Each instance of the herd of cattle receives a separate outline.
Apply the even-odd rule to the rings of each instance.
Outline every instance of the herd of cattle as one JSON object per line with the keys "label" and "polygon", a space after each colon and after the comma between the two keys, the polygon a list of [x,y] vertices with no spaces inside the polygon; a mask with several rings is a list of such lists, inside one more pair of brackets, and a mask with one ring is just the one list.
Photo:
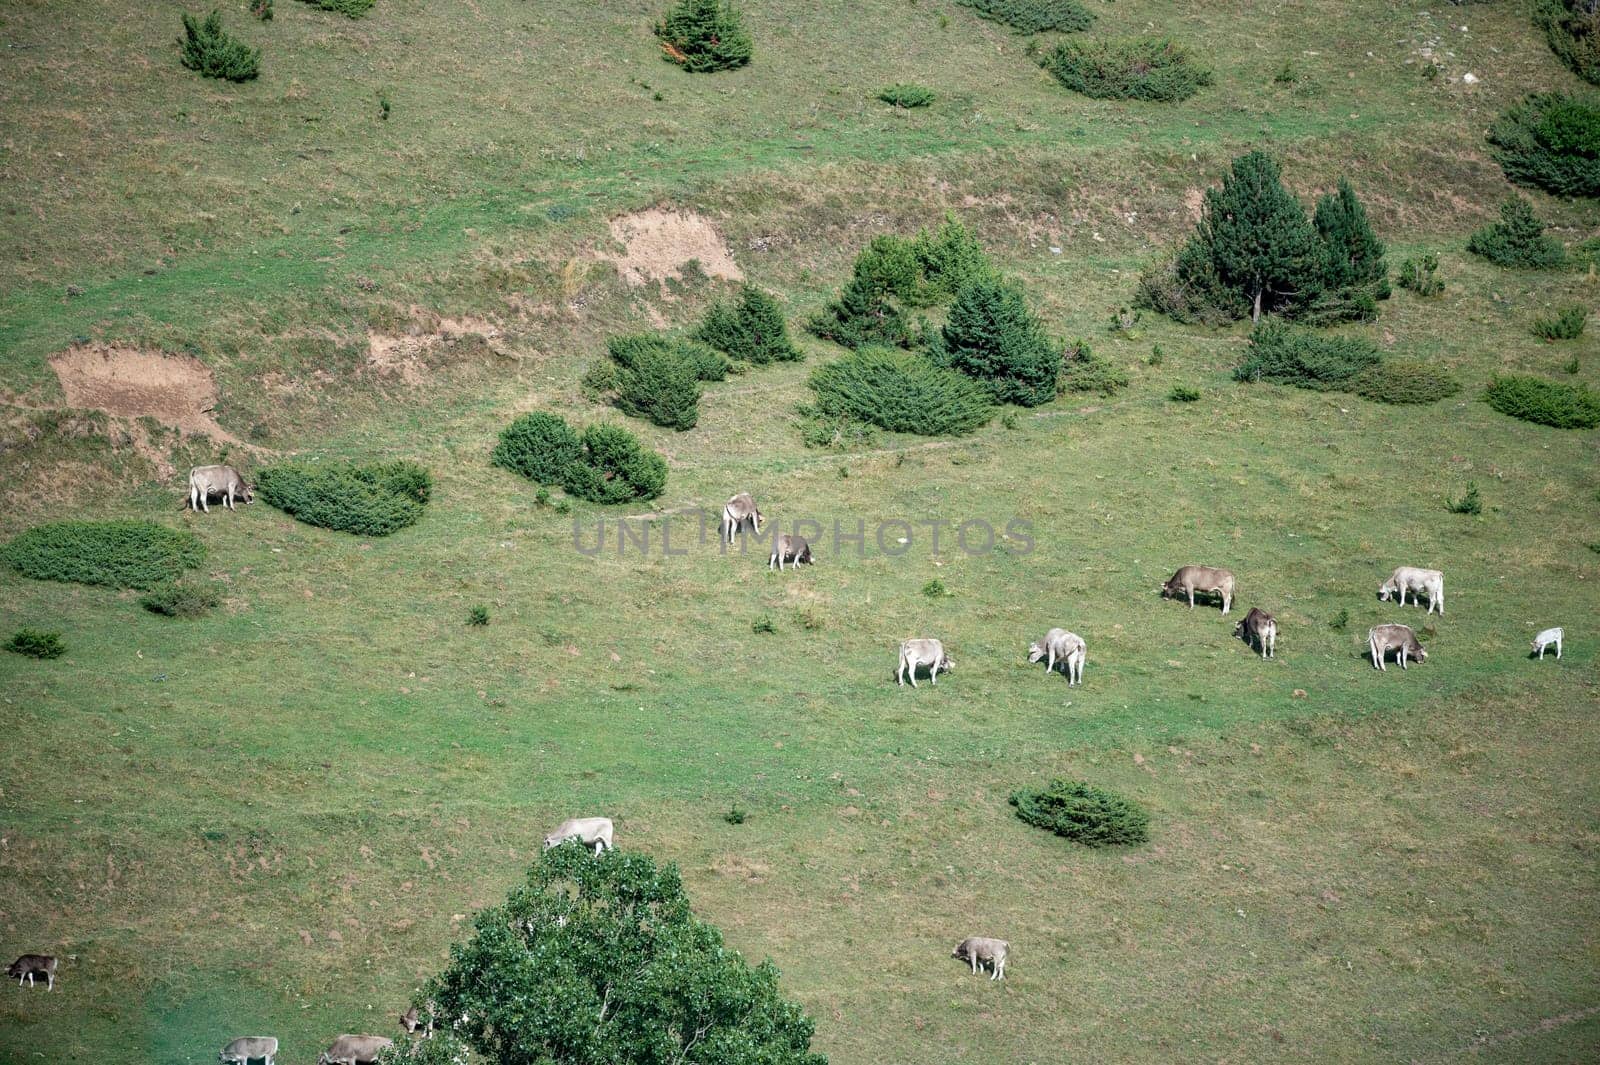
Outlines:
{"label": "herd of cattle", "polygon": [[[1186,564],[1161,587],[1163,597],[1186,600],[1192,610],[1197,594],[1218,597],[1224,616],[1232,609],[1236,581],[1231,570]],[[1444,577],[1440,571],[1402,565],[1378,587],[1379,599],[1405,605],[1409,597],[1420,606],[1426,596],[1427,613],[1444,613]],[[1053,628],[1028,648],[1028,663],[1045,662],[1047,674],[1060,667],[1070,685],[1082,685],[1088,645],[1082,637],[1061,628]],[[252,502],[253,490],[232,466],[196,466],[190,473],[188,506],[209,513],[208,499],[219,497],[230,510],[237,501]],[[1406,670],[1409,660],[1426,661],[1427,652],[1409,625],[1387,622],[1370,628],[1367,645],[1373,667],[1383,671],[1391,655]],[[939,672],[949,672],[954,664],[940,639],[920,638],[902,641],[895,673],[897,684],[917,686],[917,672],[924,671],[935,686]],[[545,850],[572,841],[601,853],[614,848],[614,824],[609,817],[567,819],[544,839]],[[968,963],[972,972],[989,971],[991,980],[1004,979],[1010,943],[990,937],[967,937],[952,950],[952,956]],[[377,1035],[341,1035],[318,1059],[318,1065],[370,1065],[394,1040]],[[759,534],[764,517],[749,492],[741,492],[728,500],[722,511],[721,536],[729,545],[747,527]],[[1253,606],[1232,632],[1265,658],[1275,658],[1277,623],[1271,614]],[[259,1061],[274,1065],[279,1042],[273,1037],[240,1037],[229,1042],[220,1052],[220,1062],[241,1065]],[[8,967],[7,975],[31,987],[40,976],[52,991],[59,963],[54,955],[24,954]],[[768,569],[815,563],[810,544],[800,535],[781,534],[774,537]],[[1540,660],[1551,645],[1560,660],[1564,631],[1559,626],[1541,631],[1531,645]],[[412,1034],[424,1029],[414,1007],[400,1018],[401,1027]]]}

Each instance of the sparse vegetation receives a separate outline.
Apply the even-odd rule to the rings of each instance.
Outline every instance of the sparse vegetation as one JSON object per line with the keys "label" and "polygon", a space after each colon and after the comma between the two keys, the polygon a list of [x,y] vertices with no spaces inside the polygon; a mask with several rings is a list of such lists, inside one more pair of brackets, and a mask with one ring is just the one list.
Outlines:
{"label": "sparse vegetation", "polygon": [[1342,608],[1329,620],[1329,625],[1331,629],[1342,632],[1347,630],[1351,619],[1348,608]]}
{"label": "sparse vegetation", "polygon": [[1587,308],[1580,304],[1569,304],[1559,307],[1552,315],[1543,315],[1534,319],[1532,328],[1533,334],[1547,341],[1573,340],[1581,336],[1585,329],[1589,312]]}
{"label": "sparse vegetation", "polygon": [[770,615],[764,614],[755,619],[752,623],[752,632],[757,635],[768,634],[774,634],[778,631],[775,623]]}
{"label": "sparse vegetation", "polygon": [[1443,280],[1438,277],[1439,260],[1436,254],[1430,252],[1408,258],[1403,261],[1398,278],[1399,285],[1423,297],[1433,297],[1441,294],[1445,286]]}
{"label": "sparse vegetation", "polygon": [[422,516],[432,491],[432,477],[425,468],[406,459],[388,462],[361,464],[342,461],[286,463],[262,469],[258,474],[256,489],[262,500],[307,524],[363,536],[387,536],[416,523]]}
{"label": "sparse vegetation", "polygon": [[60,633],[25,627],[16,631],[4,645],[5,650],[28,657],[43,660],[48,660],[58,658],[65,654],[66,648]]}
{"label": "sparse vegetation", "polygon": [[1482,500],[1477,484],[1470,481],[1465,492],[1460,498],[1446,499],[1448,512],[1463,515],[1479,515],[1482,511]]}
{"label": "sparse vegetation", "polygon": [[1582,385],[1572,385],[1525,375],[1495,376],[1486,389],[1483,398],[1496,411],[1522,420],[1562,429],[1589,429],[1600,425],[1600,394]]}
{"label": "sparse vegetation", "polygon": [[188,581],[179,581],[156,586],[140,597],[139,602],[144,609],[152,613],[177,618],[195,618],[207,615],[221,604],[221,596],[215,587]]}
{"label": "sparse vegetation", "polygon": [[311,6],[331,13],[343,15],[351,19],[358,19],[364,17],[375,4],[375,0],[302,0]]}
{"label": "sparse vegetation", "polygon": [[1121,41],[1099,40],[1084,42],[1070,40],[1060,43],[1041,60],[1041,65],[1067,88],[1093,98],[1174,102],[1188,99],[1201,89],[1213,83],[1213,74],[1193,57],[1189,50],[1170,39],[1148,37]]}
{"label": "sparse vegetation", "polygon": [[1063,359],[1059,381],[1059,391],[1063,393],[1097,393],[1108,397],[1131,383],[1128,374],[1108,360],[1094,353],[1090,345],[1081,338],[1067,346]]}
{"label": "sparse vegetation", "polygon": [[1387,359],[1364,370],[1352,380],[1349,390],[1366,399],[1393,405],[1416,405],[1433,403],[1458,393],[1461,388],[1459,381],[1445,368],[1424,360],[1410,359]]}
{"label": "sparse vegetation", "polygon": [[932,90],[920,85],[905,83],[896,83],[880,90],[876,97],[881,101],[895,107],[905,109],[914,109],[930,106],[937,96]]}
{"label": "sparse vegetation", "polygon": [[251,47],[229,34],[223,29],[220,11],[214,9],[203,21],[187,13],[182,14],[184,37],[180,41],[182,65],[206,77],[237,82],[252,80],[259,75],[260,49]]}
{"label": "sparse vegetation", "polygon": [[958,0],[962,5],[970,8],[981,17],[1010,27],[1022,34],[1033,34],[1050,31],[1067,33],[1086,30],[1094,23],[1094,15],[1078,0]]}
{"label": "sparse vegetation", "polygon": [[735,826],[744,824],[747,819],[747,813],[742,808],[735,804],[731,806],[723,816],[724,821],[729,824]]}
{"label": "sparse vegetation", "polygon": [[1234,372],[1234,379],[1245,382],[1268,381],[1315,390],[1348,390],[1364,372],[1379,365],[1381,358],[1376,346],[1369,341],[1353,336],[1323,336],[1304,329],[1298,329],[1275,319],[1267,319],[1253,330],[1247,355]]}
{"label": "sparse vegetation", "polygon": [[810,383],[816,395],[816,408],[823,414],[866,422],[892,431],[928,435],[967,435],[987,423],[994,410],[982,387],[958,372],[937,366],[918,354],[881,347],[865,347],[821,367],[812,376]]}
{"label": "sparse vegetation", "polygon": [[1551,269],[1565,264],[1565,254],[1561,244],[1545,232],[1547,225],[1535,215],[1530,204],[1522,197],[1512,197],[1502,204],[1499,220],[1474,232],[1466,245],[1469,251],[1497,265],[1510,268]]}
{"label": "sparse vegetation", "polygon": [[1201,392],[1193,387],[1181,385],[1175,385],[1169,393],[1168,399],[1173,402],[1190,403],[1198,401],[1201,397]]}
{"label": "sparse vegetation", "polygon": [[655,29],[665,60],[694,73],[725,71],[748,65],[753,55],[753,41],[743,25],[741,15],[725,0],[677,0]]}
{"label": "sparse vegetation", "polygon": [[475,605],[468,610],[467,623],[470,627],[483,627],[489,625],[490,615],[486,605]]}
{"label": "sparse vegetation", "polygon": [[273,6],[273,0],[252,0],[250,11],[252,15],[263,21],[271,21],[274,15]]}
{"label": "sparse vegetation", "polygon": [[941,580],[933,579],[925,583],[922,589],[922,594],[926,597],[932,599],[940,599],[948,597],[950,594]]}
{"label": "sparse vegetation", "polygon": [[31,527],[0,549],[0,559],[21,575],[38,580],[60,581],[117,588],[147,589],[178,580],[189,569],[197,567],[205,561],[205,548],[193,534],[142,520],[113,521],[65,521]]}
{"label": "sparse vegetation", "polygon": [[1056,779],[1043,789],[1014,791],[1009,800],[1019,818],[1031,825],[1049,830],[1060,836],[1090,847],[1139,845],[1149,840],[1149,815],[1140,805],[1122,796],[1083,782]]}
{"label": "sparse vegetation", "polygon": [[752,285],[744,285],[735,300],[720,300],[713,303],[695,334],[696,339],[723,353],[730,359],[757,365],[801,360],[804,356],[791,340],[781,307],[773,296]]}
{"label": "sparse vegetation", "polygon": [[[1494,157],[1512,182],[1561,196],[1600,197],[1600,102],[1559,93],[1534,93],[1506,111],[1492,124],[1489,135]],[[1596,5],[1596,13],[1591,16],[1592,25],[1600,30],[1600,5]]]}

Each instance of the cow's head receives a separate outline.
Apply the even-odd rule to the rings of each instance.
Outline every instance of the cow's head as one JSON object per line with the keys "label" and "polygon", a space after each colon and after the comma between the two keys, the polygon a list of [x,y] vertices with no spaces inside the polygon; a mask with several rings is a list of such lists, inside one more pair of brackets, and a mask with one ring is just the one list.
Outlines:
{"label": "cow's head", "polygon": [[1030,663],[1036,663],[1045,658],[1047,651],[1045,647],[1039,642],[1031,643],[1029,647],[1028,659]]}
{"label": "cow's head", "polygon": [[953,669],[953,660],[947,654],[943,654],[935,668],[948,673]]}
{"label": "cow's head", "polygon": [[242,501],[247,504],[253,502],[253,487],[248,484],[242,484]]}
{"label": "cow's head", "polygon": [[950,956],[956,958],[961,958],[965,956],[964,943],[958,943],[953,949]]}
{"label": "cow's head", "polygon": [[1244,635],[1246,628],[1246,621],[1242,618],[1236,625],[1233,631],[1233,635],[1236,639]]}
{"label": "cow's head", "polygon": [[1392,579],[1380,584],[1379,595],[1380,600],[1385,601],[1389,601],[1396,591],[1396,583]]}
{"label": "cow's head", "polygon": [[1415,657],[1417,661],[1425,661],[1427,657],[1427,650],[1419,643],[1413,642],[1409,652]]}

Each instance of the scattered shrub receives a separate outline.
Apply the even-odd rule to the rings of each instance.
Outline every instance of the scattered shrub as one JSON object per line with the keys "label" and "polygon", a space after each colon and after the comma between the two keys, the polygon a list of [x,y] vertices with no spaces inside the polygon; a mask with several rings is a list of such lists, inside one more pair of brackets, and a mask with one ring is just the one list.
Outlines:
{"label": "scattered shrub", "polygon": [[911,109],[927,107],[935,100],[935,93],[926,87],[908,83],[896,83],[880,90],[876,96],[879,100],[898,108]]}
{"label": "scattered shrub", "polygon": [[1061,358],[1041,324],[1028,308],[1021,287],[994,274],[981,274],[968,281],[958,292],[932,356],[937,361],[981,382],[996,402],[1033,407],[1055,398]]}
{"label": "scattered shrub", "polygon": [[1536,0],[1535,21],[1544,30],[1551,49],[1577,75],[1594,84],[1600,84],[1600,5],[1591,0]]}
{"label": "scattered shrub", "polygon": [[948,212],[937,230],[920,229],[911,246],[920,273],[914,294],[908,298],[917,305],[931,305],[955,295],[969,282],[994,273],[993,268],[977,236],[952,214]]}
{"label": "scattered shrub", "polygon": [[1041,60],[1041,65],[1067,88],[1093,98],[1130,99],[1153,101],[1183,101],[1213,82],[1213,75],[1193,58],[1186,48],[1167,38],[1139,38],[1125,41],[1096,40],[1088,42],[1066,41],[1059,44]]}
{"label": "scattered shrub", "polygon": [[578,461],[569,466],[563,485],[571,495],[601,504],[613,504],[654,499],[664,491],[668,468],[660,455],[642,446],[634,435],[624,428],[603,423],[589,426],[581,435],[582,453]]}
{"label": "scattered shrub", "polygon": [[1458,499],[1447,499],[1447,509],[1452,513],[1466,515],[1479,515],[1482,510],[1481,497],[1476,483],[1469,483],[1465,494]]}
{"label": "scattered shrub", "polygon": [[1562,365],[1563,372],[1574,375],[1578,373],[1580,369],[1580,361],[1578,355],[1574,354]]}
{"label": "scattered shrub", "polygon": [[533,412],[520,416],[503,430],[491,457],[493,464],[514,471],[541,485],[561,484],[565,481],[568,469],[582,458],[582,447],[578,434],[559,416],[543,412]]}
{"label": "scattered shrub", "polygon": [[1115,793],[1082,782],[1056,779],[1043,789],[1015,791],[1009,799],[1019,818],[1031,825],[1049,830],[1060,836],[1091,847],[1141,844],[1148,841],[1149,814],[1138,804]]}
{"label": "scattered shrub", "polygon": [[303,0],[308,4],[321,10],[344,15],[349,18],[358,19],[362,17],[374,6],[375,0]]}
{"label": "scattered shrub", "polygon": [[752,632],[756,634],[776,634],[777,628],[772,618],[768,615],[763,614],[752,622]]}
{"label": "scattered shrub", "polygon": [[[1511,182],[1565,196],[1600,197],[1600,103],[1557,93],[1534,93],[1506,111],[1492,124],[1488,137],[1495,158]],[[1600,28],[1600,14],[1596,15],[1596,26]]]}
{"label": "scattered shrub", "polygon": [[993,270],[977,238],[954,215],[948,215],[937,231],[920,230],[913,239],[889,234],[876,236],[856,258],[851,277],[840,296],[806,325],[812,333],[847,347],[874,345],[909,346],[912,338],[903,307],[928,307],[954,295],[966,283]]}
{"label": "scattered shrub", "polygon": [[256,489],[264,501],[307,524],[364,536],[387,536],[420,520],[432,489],[431,475],[420,465],[407,460],[362,464],[339,461],[320,463],[286,463],[259,471]]}
{"label": "scattered shrub", "polygon": [[828,414],[811,405],[803,405],[797,408],[798,419],[796,425],[806,447],[833,450],[847,450],[869,446],[875,441],[878,430],[876,426],[847,416]]}
{"label": "scattered shrub", "polygon": [[1142,318],[1142,313],[1137,307],[1120,306],[1112,313],[1108,325],[1108,329],[1111,333],[1120,335],[1128,339],[1137,339],[1139,335],[1137,327]]}
{"label": "scattered shrub", "polygon": [[948,597],[951,595],[947,590],[944,584],[939,579],[932,579],[925,583],[921,591],[924,596],[933,599],[938,599]]}
{"label": "scattered shrub", "polygon": [[1169,401],[1188,403],[1197,402],[1201,397],[1200,390],[1187,386],[1179,385],[1173,387],[1168,396]]}
{"label": "scattered shrub", "polygon": [[223,29],[220,12],[214,9],[202,22],[186,12],[181,16],[186,36],[180,41],[182,65],[206,77],[242,82],[256,78],[259,73],[260,49],[252,48],[230,35]]}
{"label": "scattered shrub", "polygon": [[59,658],[65,653],[66,647],[59,633],[26,627],[16,631],[3,647],[8,651],[42,660]]}
{"label": "scattered shrub", "polygon": [[1588,309],[1579,303],[1561,306],[1553,315],[1539,317],[1534,320],[1532,328],[1535,335],[1548,341],[1569,340],[1578,338],[1584,332],[1588,315]]}
{"label": "scattered shrub", "polygon": [[1095,354],[1086,342],[1079,339],[1067,347],[1063,360],[1059,381],[1059,391],[1063,393],[1097,393],[1108,397],[1131,382],[1127,373],[1107,360]]}
{"label": "scattered shrub", "polygon": [[1524,375],[1495,376],[1482,397],[1493,409],[1518,419],[1558,428],[1593,428],[1600,424],[1600,394],[1582,385],[1572,385]]}
{"label": "scattered shrub", "polygon": [[1346,608],[1341,608],[1339,612],[1330,619],[1329,626],[1336,631],[1345,631],[1348,627],[1351,617],[1349,610]]}
{"label": "scattered shrub", "polygon": [[1444,289],[1444,282],[1437,275],[1439,264],[1438,256],[1429,252],[1419,256],[1408,258],[1403,262],[1399,273],[1398,282],[1401,287],[1408,289],[1423,297],[1438,296]]}
{"label": "scattered shrub", "polygon": [[1247,355],[1233,373],[1236,380],[1249,382],[1265,380],[1315,390],[1346,390],[1362,372],[1379,365],[1380,355],[1376,346],[1369,341],[1353,336],[1320,336],[1269,318],[1253,330]]}
{"label": "scattered shrub", "polygon": [[739,13],[723,0],[678,0],[654,30],[661,43],[664,59],[690,72],[714,72],[742,67],[750,62],[753,52],[752,38],[743,27]]}
{"label": "scattered shrub", "polygon": [[726,372],[726,361],[712,349],[700,343],[647,334],[612,337],[608,342],[608,349],[616,365],[612,378],[612,403],[626,414],[645,418],[657,425],[682,431],[693,428],[697,422],[701,380],[705,374]]}
{"label": "scattered shrub", "polygon": [[194,618],[204,616],[220,606],[221,598],[215,587],[185,581],[180,581],[156,586],[139,598],[140,605],[148,611],[165,616],[180,618]]}
{"label": "scattered shrub", "polygon": [[729,824],[737,826],[743,824],[747,819],[747,814],[743,809],[735,804],[731,806],[723,816],[724,821]]}
{"label": "scattered shrub", "polygon": [[1537,218],[1528,202],[1520,197],[1513,197],[1502,204],[1500,221],[1475,231],[1466,245],[1469,251],[1500,266],[1514,268],[1547,269],[1564,265],[1565,254],[1560,242],[1545,234],[1546,224]]}
{"label": "scattered shrub", "polygon": [[1422,360],[1397,359],[1383,361],[1364,370],[1351,381],[1349,390],[1369,400],[1396,405],[1416,405],[1433,403],[1460,392],[1461,385],[1447,369]]}
{"label": "scattered shrub", "polygon": [[22,533],[0,549],[0,559],[24,576],[36,579],[79,583],[116,588],[146,589],[178,580],[186,570],[203,564],[205,548],[193,534],[142,520],[117,521],[64,521],[37,526]]}
{"label": "scattered shrub", "polygon": [[273,17],[273,0],[252,0],[250,13],[262,21],[271,21]]}
{"label": "scattered shrub", "polygon": [[724,353],[728,358],[760,365],[804,359],[803,353],[791,342],[781,307],[773,296],[752,285],[744,285],[736,300],[714,302],[695,334],[695,339]]}
{"label": "scattered shrub", "polygon": [[1151,352],[1146,360],[1146,364],[1151,367],[1160,367],[1164,362],[1164,352],[1160,345],[1157,344],[1152,346]]}
{"label": "scattered shrub", "polygon": [[959,372],[937,366],[920,355],[882,347],[865,347],[817,369],[809,382],[817,397],[816,408],[820,413],[870,423],[888,430],[926,435],[967,435],[986,423],[994,411],[984,390]]}
{"label": "scattered shrub", "polygon": [[487,607],[483,605],[475,605],[468,610],[467,623],[470,627],[482,627],[489,625],[490,617]]}
{"label": "scattered shrub", "polygon": [[1078,0],[958,0],[959,3],[972,9],[982,18],[1008,26],[1023,34],[1034,34],[1047,31],[1064,32],[1078,32],[1088,29],[1096,17]]}

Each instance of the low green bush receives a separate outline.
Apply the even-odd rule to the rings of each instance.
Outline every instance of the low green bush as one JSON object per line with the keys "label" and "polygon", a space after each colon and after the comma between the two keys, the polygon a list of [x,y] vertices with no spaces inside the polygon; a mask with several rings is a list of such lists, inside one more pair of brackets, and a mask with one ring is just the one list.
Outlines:
{"label": "low green bush", "polygon": [[140,605],[148,611],[165,616],[180,618],[194,618],[207,615],[220,605],[221,597],[215,587],[184,581],[180,581],[157,586],[139,598]]}
{"label": "low green bush", "polygon": [[881,347],[865,347],[816,369],[809,383],[817,396],[815,408],[823,414],[869,423],[888,430],[923,435],[968,435],[989,421],[994,410],[983,389],[961,373],[935,365],[919,354]]}
{"label": "low green bush", "polygon": [[1041,65],[1067,88],[1093,98],[1174,102],[1188,99],[1201,89],[1213,83],[1213,74],[1193,58],[1188,49],[1167,38],[1146,37],[1120,41],[1102,40],[1083,42],[1069,40],[1059,44],[1041,60]]}
{"label": "low green bush", "polygon": [[662,21],[655,26],[655,33],[661,44],[664,59],[690,72],[714,72],[738,68],[750,63],[754,44],[737,10],[723,0],[677,0]]}
{"label": "low green bush", "polygon": [[1511,182],[1528,187],[1539,188],[1559,196],[1600,197],[1600,102],[1559,93],[1533,93],[1503,113],[1493,124],[1488,135],[1493,155]]}
{"label": "low green bush", "polygon": [[567,492],[580,498],[602,504],[617,504],[654,499],[664,491],[668,473],[665,461],[659,454],[644,447],[633,434],[623,427],[603,423],[589,426],[581,435],[582,453],[578,461],[569,467],[563,485]]}
{"label": "low green bush", "polygon": [[1600,5],[1593,0],[1534,0],[1535,21],[1544,30],[1551,49],[1574,73],[1592,83],[1600,85]]}
{"label": "low green bush", "polygon": [[876,98],[897,108],[912,109],[927,107],[936,99],[935,93],[930,89],[919,85],[907,83],[896,83],[880,90]]}
{"label": "low green bush", "polygon": [[1481,228],[1470,236],[1467,246],[1469,251],[1497,265],[1510,268],[1549,269],[1564,265],[1566,256],[1562,244],[1544,232],[1547,227],[1534,213],[1528,202],[1520,197],[1513,197],[1502,204],[1500,221]]}
{"label": "low green bush", "polygon": [[1063,359],[1058,386],[1060,393],[1097,393],[1108,397],[1129,384],[1130,379],[1127,373],[1107,360],[1095,354],[1088,343],[1080,339],[1068,346]]}
{"label": "low green bush", "polygon": [[251,0],[250,13],[262,21],[271,21],[273,17],[273,0]]}
{"label": "low green bush", "polygon": [[1169,401],[1188,403],[1197,402],[1201,397],[1201,391],[1189,386],[1178,385],[1173,387],[1168,396]]}
{"label": "low green bush", "polygon": [[684,431],[697,425],[702,380],[706,374],[726,374],[726,360],[711,348],[697,342],[648,334],[611,337],[607,347],[616,366],[612,379],[612,403],[626,414],[644,418],[659,426]]}
{"label": "low green bush", "polygon": [[744,285],[737,298],[713,303],[694,335],[695,339],[723,353],[727,358],[756,365],[803,360],[804,355],[791,341],[781,307],[774,297],[753,285]]}
{"label": "low green bush", "polygon": [[352,19],[358,19],[364,16],[375,4],[375,0],[302,0],[311,6],[321,10],[343,15]]}
{"label": "low green bush", "polygon": [[186,570],[202,565],[206,550],[194,534],[142,520],[66,521],[37,526],[22,533],[0,549],[0,559],[24,576],[36,579],[78,583],[116,588],[146,589],[178,580]]}
{"label": "low green bush", "polygon": [[1460,383],[1447,369],[1422,360],[1395,359],[1383,361],[1364,370],[1351,381],[1349,390],[1369,400],[1394,405],[1416,405],[1433,403],[1458,393],[1461,388]]}
{"label": "low green bush", "polygon": [[543,412],[532,412],[520,416],[503,430],[491,457],[493,464],[514,471],[541,485],[558,485],[564,483],[569,467],[582,459],[583,449],[578,433],[559,416]]}
{"label": "low green bush", "polygon": [[1047,31],[1064,32],[1077,32],[1089,29],[1096,17],[1078,0],[956,0],[962,5],[970,8],[982,18],[1008,26],[1023,34],[1034,34]]}
{"label": "low green bush", "polygon": [[1561,306],[1552,315],[1537,317],[1532,326],[1533,334],[1548,341],[1570,340],[1578,338],[1584,332],[1589,312],[1587,308],[1579,303]]}
{"label": "low green bush", "polygon": [[202,21],[187,13],[182,14],[184,36],[180,41],[182,65],[207,77],[240,82],[256,78],[259,73],[260,49],[250,47],[223,30],[220,12],[215,9]]}
{"label": "low green bush", "polygon": [[1479,515],[1482,510],[1482,502],[1478,487],[1475,483],[1469,483],[1465,494],[1458,499],[1446,499],[1447,509],[1452,513],[1466,515]]}
{"label": "low green bush", "polygon": [[26,627],[16,631],[4,646],[7,651],[42,660],[59,658],[65,653],[66,647],[59,633]]}
{"label": "low green bush", "polygon": [[800,405],[796,411],[798,417],[795,423],[805,447],[832,450],[851,450],[872,446],[879,430],[876,426],[847,416],[825,413],[812,405]]}
{"label": "low green bush", "polygon": [[1025,789],[1014,792],[1009,800],[1019,818],[1031,825],[1049,830],[1060,836],[1091,847],[1143,844],[1149,840],[1149,815],[1138,803],[1116,794],[1083,782],[1056,779],[1043,789],[1033,790]]}
{"label": "low green bush", "polygon": [[1444,289],[1444,281],[1437,276],[1439,265],[1437,254],[1425,253],[1419,256],[1408,258],[1402,262],[1398,278],[1398,284],[1420,296],[1427,297],[1438,296]]}
{"label": "low green bush", "polygon": [[1345,390],[1365,371],[1379,364],[1382,359],[1375,344],[1364,339],[1350,336],[1326,336],[1295,328],[1274,319],[1266,319],[1252,331],[1247,355],[1233,373],[1237,381],[1251,382],[1263,380],[1316,390]]}
{"label": "low green bush", "polygon": [[1483,398],[1496,411],[1519,419],[1556,428],[1593,428],[1600,425],[1600,394],[1582,385],[1572,385],[1525,375],[1495,376],[1486,389]]}
{"label": "low green bush", "polygon": [[421,465],[405,460],[360,465],[343,461],[286,463],[259,471],[256,490],[264,501],[306,524],[363,536],[387,536],[420,520],[432,491],[431,475]]}
{"label": "low green bush", "polygon": [[482,627],[489,625],[490,617],[487,607],[483,605],[475,605],[468,610],[467,623],[470,627]]}

